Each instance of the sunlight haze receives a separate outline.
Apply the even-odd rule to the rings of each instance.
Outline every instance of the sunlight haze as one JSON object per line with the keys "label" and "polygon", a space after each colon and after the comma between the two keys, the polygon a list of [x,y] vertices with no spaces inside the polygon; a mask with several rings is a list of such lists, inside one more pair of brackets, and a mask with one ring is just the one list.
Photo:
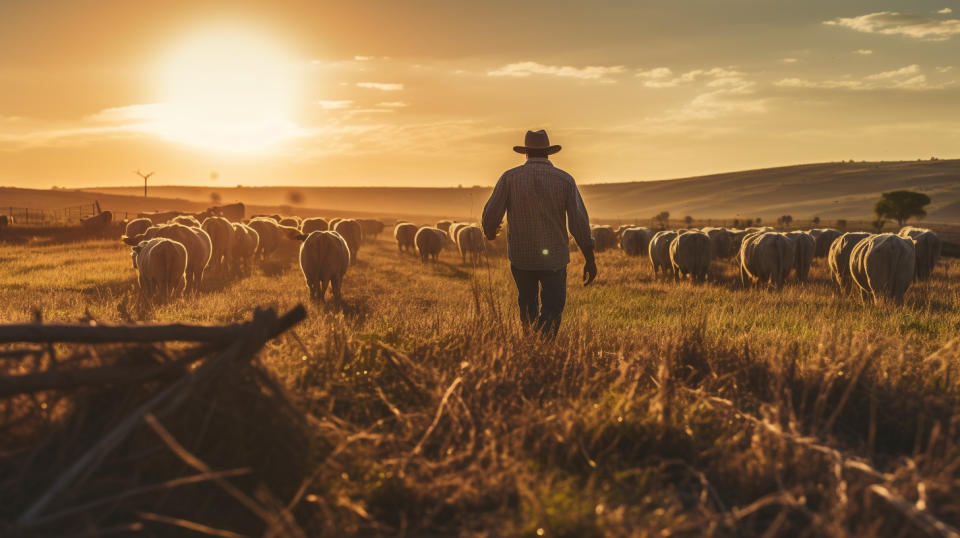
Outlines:
{"label": "sunlight haze", "polygon": [[25,187],[137,185],[136,168],[156,170],[156,184],[203,185],[215,171],[221,185],[490,186],[504,169],[520,162],[512,150],[527,129],[545,128],[564,149],[554,159],[583,183],[661,179],[790,164],[847,160],[906,160],[956,157],[960,134],[960,55],[960,21],[951,2],[737,2],[419,2],[135,2],[17,2],[0,3],[0,184]]}

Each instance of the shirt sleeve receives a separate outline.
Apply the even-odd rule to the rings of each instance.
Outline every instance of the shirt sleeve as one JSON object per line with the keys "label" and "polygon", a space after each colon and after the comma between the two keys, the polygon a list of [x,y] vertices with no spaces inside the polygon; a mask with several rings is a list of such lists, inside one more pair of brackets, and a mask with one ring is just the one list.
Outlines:
{"label": "shirt sleeve", "polygon": [[568,226],[570,232],[581,250],[594,248],[594,242],[591,231],[589,217],[583,201],[576,184],[571,180],[570,185],[570,191],[567,197],[567,207],[566,207]]}
{"label": "shirt sleeve", "polygon": [[483,211],[481,224],[485,235],[488,240],[494,240],[498,229],[506,211],[508,194],[506,175],[503,175],[499,180],[485,206]]}

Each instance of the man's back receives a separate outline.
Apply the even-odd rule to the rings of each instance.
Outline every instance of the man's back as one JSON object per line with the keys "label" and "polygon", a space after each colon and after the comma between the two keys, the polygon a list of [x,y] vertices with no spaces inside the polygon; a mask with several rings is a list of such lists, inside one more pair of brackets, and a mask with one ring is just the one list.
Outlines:
{"label": "man's back", "polygon": [[573,179],[569,174],[556,167],[546,158],[529,158],[525,164],[509,170],[503,174],[484,210],[483,227],[488,237],[492,237],[506,210],[509,225],[507,230],[509,256],[512,266],[526,270],[555,270],[566,266],[569,262],[569,251],[567,229],[568,222],[571,233],[581,247],[592,244],[587,213]]}

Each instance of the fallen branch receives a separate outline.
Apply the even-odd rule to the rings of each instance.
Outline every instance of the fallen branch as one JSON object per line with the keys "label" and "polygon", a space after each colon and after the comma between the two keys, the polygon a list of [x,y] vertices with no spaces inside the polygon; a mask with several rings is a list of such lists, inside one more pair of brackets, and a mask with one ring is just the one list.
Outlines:
{"label": "fallen branch", "polygon": [[20,342],[41,343],[144,343],[163,341],[209,342],[225,342],[237,338],[245,324],[218,326],[205,326],[178,324],[141,326],[131,325],[97,325],[45,324],[29,323],[27,324],[9,324],[0,326],[0,343]]}
{"label": "fallen branch", "polygon": [[227,538],[246,538],[247,535],[245,535],[222,529],[215,528],[205,525],[180,518],[176,518],[148,512],[141,512],[137,515],[145,520],[162,523],[190,530],[196,532],[212,536]]}
{"label": "fallen branch", "polygon": [[24,528],[33,526],[47,508],[63,490],[70,486],[74,486],[92,473],[108,454],[130,435],[142,418],[166,401],[165,406],[156,413],[161,416],[174,410],[185,401],[190,390],[195,387],[223,364],[230,363],[234,366],[245,363],[253,358],[268,340],[288,329],[306,316],[306,312],[301,304],[277,319],[274,309],[256,310],[252,321],[243,325],[242,336],[213,358],[207,360],[198,368],[168,386],[141,405],[117,424],[113,429],[94,444],[57,479],[17,520],[17,527]]}
{"label": "fallen branch", "polygon": [[185,485],[194,484],[219,479],[247,475],[253,472],[248,468],[214,472],[205,472],[169,480],[159,483],[145,486],[141,486],[80,504],[35,520],[33,524],[37,527],[63,518],[72,515],[85,512],[93,508],[121,500],[161,490],[171,489]]}
{"label": "fallen branch", "polygon": [[884,500],[899,511],[909,520],[929,534],[949,538],[960,538],[960,531],[954,527],[936,518],[926,511],[921,509],[879,484],[869,486],[868,491]]}

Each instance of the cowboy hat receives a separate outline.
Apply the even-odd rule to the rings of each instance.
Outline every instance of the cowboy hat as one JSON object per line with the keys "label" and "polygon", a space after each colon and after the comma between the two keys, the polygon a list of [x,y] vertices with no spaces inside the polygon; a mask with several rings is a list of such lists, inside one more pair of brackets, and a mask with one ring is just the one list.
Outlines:
{"label": "cowboy hat", "polygon": [[545,151],[548,156],[558,152],[562,149],[560,145],[550,145],[549,139],[545,130],[539,130],[537,131],[527,131],[525,138],[525,142],[523,146],[514,146],[513,150],[518,153],[526,154],[531,150]]}

